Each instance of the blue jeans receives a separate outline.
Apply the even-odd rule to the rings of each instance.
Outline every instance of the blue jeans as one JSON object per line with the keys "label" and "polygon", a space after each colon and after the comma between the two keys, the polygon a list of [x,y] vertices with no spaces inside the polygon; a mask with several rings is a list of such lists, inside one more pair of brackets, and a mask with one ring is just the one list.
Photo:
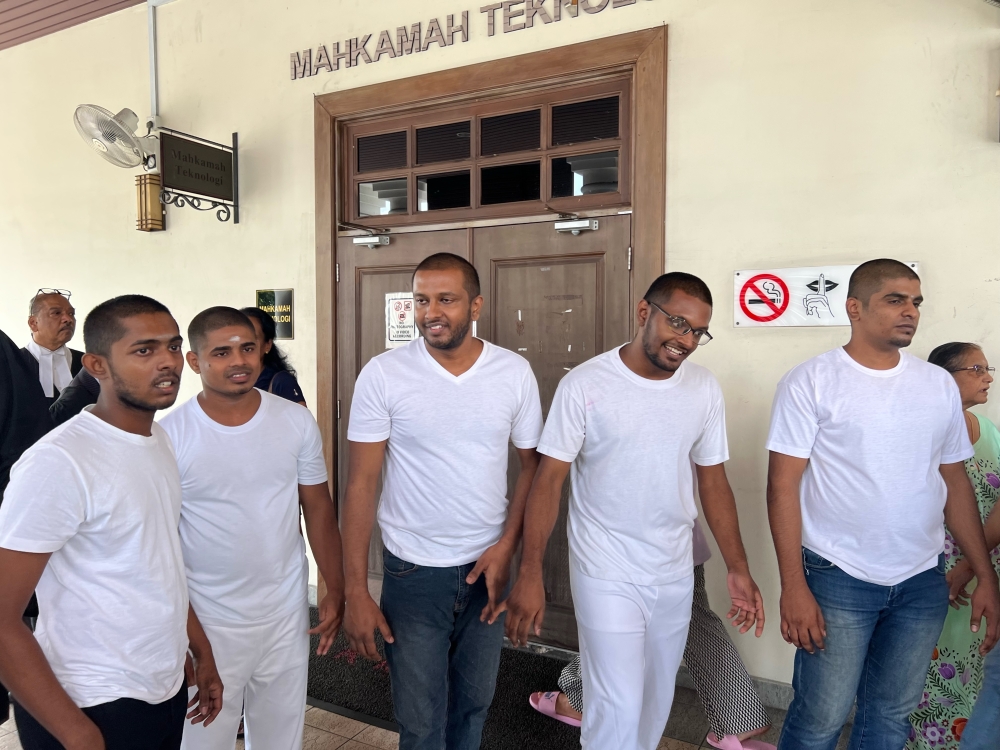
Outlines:
{"label": "blue jeans", "polygon": [[470,586],[465,581],[475,564],[443,568],[420,566],[400,559],[383,548],[384,572],[381,607],[394,637],[394,643],[386,645],[386,658],[389,666],[395,715],[400,729],[399,750],[479,750],[483,726],[494,694],[504,634],[503,617],[491,625],[479,621],[481,612],[489,599],[483,576]]}
{"label": "blue jeans", "polygon": [[996,648],[985,657],[983,668],[984,672],[982,688],[970,718],[962,735],[961,750],[996,750],[1000,736],[1000,648]]}
{"label": "blue jeans", "polygon": [[937,566],[893,586],[882,586],[857,580],[812,551],[803,548],[803,562],[807,583],[822,611],[826,627],[825,650],[810,654],[801,648],[796,653],[793,683],[794,697],[785,720],[778,750],[833,750],[856,699],[857,709],[849,747],[853,750],[901,750],[910,733],[909,715],[920,702],[930,661],[948,611],[948,587],[945,580],[943,555]]}

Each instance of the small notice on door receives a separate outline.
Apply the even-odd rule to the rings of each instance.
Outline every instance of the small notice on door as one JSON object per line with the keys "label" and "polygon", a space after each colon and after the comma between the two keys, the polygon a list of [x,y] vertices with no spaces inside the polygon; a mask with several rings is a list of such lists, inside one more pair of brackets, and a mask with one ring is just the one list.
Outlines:
{"label": "small notice on door", "polygon": [[386,328],[385,343],[386,349],[396,348],[403,345],[417,337],[414,318],[413,297],[411,292],[386,293]]}

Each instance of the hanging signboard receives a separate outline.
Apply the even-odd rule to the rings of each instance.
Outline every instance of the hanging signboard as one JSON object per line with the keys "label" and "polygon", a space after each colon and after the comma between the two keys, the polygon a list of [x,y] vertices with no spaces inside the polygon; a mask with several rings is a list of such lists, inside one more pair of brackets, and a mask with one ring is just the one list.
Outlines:
{"label": "hanging signboard", "polygon": [[256,290],[256,307],[270,314],[275,321],[276,329],[276,339],[294,339],[294,290],[290,289],[278,290]]}
{"label": "hanging signboard", "polygon": [[161,158],[160,169],[164,187],[233,202],[235,198],[233,176],[233,151],[167,133],[162,131],[159,135],[161,142]]}
{"label": "hanging signboard", "polygon": [[412,292],[385,293],[385,348],[390,349],[400,347],[417,337],[414,315]]}
{"label": "hanging signboard", "polygon": [[[859,264],[849,265],[737,271],[734,277],[734,326],[739,327],[784,326],[845,326],[850,324],[845,309],[849,278]],[[906,263],[919,274],[918,263]]]}

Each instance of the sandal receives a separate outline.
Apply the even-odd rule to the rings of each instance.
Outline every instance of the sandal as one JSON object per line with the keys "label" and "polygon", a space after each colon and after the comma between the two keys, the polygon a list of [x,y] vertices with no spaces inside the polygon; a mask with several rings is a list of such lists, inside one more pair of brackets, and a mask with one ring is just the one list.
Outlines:
{"label": "sandal", "polygon": [[529,703],[533,709],[558,721],[574,727],[581,727],[581,721],[570,717],[558,714],[556,710],[556,700],[560,694],[557,690],[556,692],[540,692],[532,693],[529,697]]}
{"label": "sandal", "polygon": [[725,735],[721,740],[713,733],[709,731],[705,741],[711,746],[720,750],[776,750],[775,746],[770,744],[751,739],[740,741],[735,735]]}

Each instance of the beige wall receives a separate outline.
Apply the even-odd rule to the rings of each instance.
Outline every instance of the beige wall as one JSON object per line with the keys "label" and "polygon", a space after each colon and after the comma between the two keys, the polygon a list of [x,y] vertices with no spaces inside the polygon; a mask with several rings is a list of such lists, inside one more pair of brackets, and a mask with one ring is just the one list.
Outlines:
{"label": "beige wall", "polygon": [[[844,329],[732,330],[731,287],[734,269],[854,262],[882,254],[921,261],[927,299],[924,322],[913,352],[924,356],[935,344],[956,338],[982,341],[1000,363],[994,320],[1000,309],[998,101],[993,96],[1000,78],[1000,11],[979,0],[844,0],[641,0],[635,5],[490,38],[477,6],[442,0],[358,2],[351,0],[179,0],[160,9],[161,112],[166,126],[225,141],[233,130],[240,131],[242,220],[238,227],[186,209],[169,211],[169,231],[150,235],[135,232],[133,173],[103,163],[80,142],[71,122],[73,108],[83,102],[148,114],[145,10],[139,6],[0,53],[0,263],[5,302],[0,307],[0,328],[22,338],[27,300],[38,286],[68,286],[81,314],[109,295],[143,291],[167,303],[184,326],[194,313],[211,304],[251,305],[255,288],[295,287],[298,318],[295,342],[286,342],[310,401],[315,403],[314,250],[312,95],[668,23],[669,46],[667,267],[704,275],[717,295],[716,341],[695,356],[718,374],[727,394],[732,461],[729,466],[753,568],[765,594],[770,625],[761,642],[739,641],[748,664],[755,675],[789,681],[793,651],[778,636],[778,580],[764,509],[765,434],[773,386],[784,371],[801,360],[845,341]],[[361,35],[396,26],[470,9],[470,42],[301,80],[289,81],[288,52]],[[710,565],[710,592],[717,609],[725,607],[724,571],[717,557]],[[196,393],[196,379],[187,373],[182,397]]]}

